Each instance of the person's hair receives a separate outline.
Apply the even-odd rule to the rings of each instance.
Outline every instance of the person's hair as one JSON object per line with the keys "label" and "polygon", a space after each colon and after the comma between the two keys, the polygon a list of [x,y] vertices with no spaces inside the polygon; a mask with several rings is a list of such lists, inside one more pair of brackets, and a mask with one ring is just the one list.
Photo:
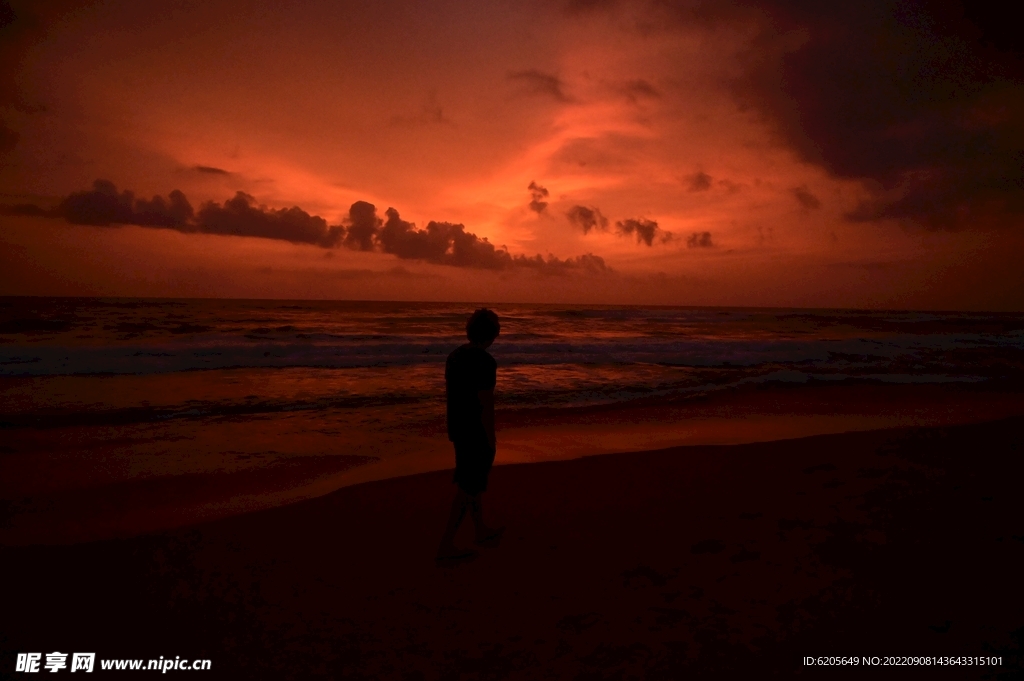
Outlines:
{"label": "person's hair", "polygon": [[498,317],[493,311],[485,308],[481,308],[476,310],[469,318],[466,325],[466,333],[468,338],[471,342],[486,343],[492,341],[499,335],[500,329],[500,325]]}

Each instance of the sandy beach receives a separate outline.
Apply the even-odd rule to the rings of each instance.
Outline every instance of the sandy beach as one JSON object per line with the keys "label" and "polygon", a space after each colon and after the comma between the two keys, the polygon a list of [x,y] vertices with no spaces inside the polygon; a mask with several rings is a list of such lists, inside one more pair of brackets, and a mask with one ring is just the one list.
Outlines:
{"label": "sandy beach", "polygon": [[[346,421],[347,415],[299,412],[269,417],[213,417],[140,424],[103,423],[54,427],[47,425],[6,429],[0,464],[0,545],[57,544],[130,537],[278,506],[323,495],[351,485],[452,468],[454,459],[441,416],[414,422],[386,407],[377,413],[385,427],[358,429]],[[497,415],[500,442],[497,465],[573,459],[590,455],[634,452],[678,446],[747,444],[827,434],[909,426],[947,426],[1024,415],[1024,393],[1011,386],[939,384],[823,383],[751,386],[685,399],[640,401],[577,409],[501,409]]]}
{"label": "sandy beach", "polygon": [[[59,546],[7,546],[0,550],[7,583],[2,647],[8,652],[95,651],[98,658],[209,658],[208,678],[483,679],[630,679],[810,677],[1012,678],[1020,672],[1024,614],[1024,503],[1019,493],[1023,418],[959,426],[887,429],[737,445],[705,445],[495,467],[485,513],[508,528],[498,547],[482,548],[475,560],[441,567],[432,560],[452,491],[450,472],[441,471],[355,485],[299,503],[128,539]],[[802,662],[809,656],[996,656],[1002,666],[817,669]],[[468,523],[458,539],[470,543]]]}

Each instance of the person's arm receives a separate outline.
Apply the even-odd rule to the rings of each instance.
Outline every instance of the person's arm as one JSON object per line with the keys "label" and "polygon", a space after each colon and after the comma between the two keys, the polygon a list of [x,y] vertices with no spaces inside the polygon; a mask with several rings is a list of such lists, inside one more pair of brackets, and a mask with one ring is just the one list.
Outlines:
{"label": "person's arm", "polygon": [[496,449],[496,443],[494,421],[494,393],[493,389],[478,391],[478,398],[481,405],[481,418],[483,426],[489,442],[492,449]]}

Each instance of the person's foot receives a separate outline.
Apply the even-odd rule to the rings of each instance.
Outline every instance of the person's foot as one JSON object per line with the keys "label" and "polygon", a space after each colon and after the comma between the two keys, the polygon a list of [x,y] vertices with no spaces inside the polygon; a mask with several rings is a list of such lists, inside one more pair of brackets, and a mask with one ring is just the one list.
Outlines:
{"label": "person's foot", "polygon": [[497,528],[484,528],[476,533],[476,537],[474,543],[478,545],[482,545],[490,547],[496,546],[505,531],[506,527],[502,526]]}

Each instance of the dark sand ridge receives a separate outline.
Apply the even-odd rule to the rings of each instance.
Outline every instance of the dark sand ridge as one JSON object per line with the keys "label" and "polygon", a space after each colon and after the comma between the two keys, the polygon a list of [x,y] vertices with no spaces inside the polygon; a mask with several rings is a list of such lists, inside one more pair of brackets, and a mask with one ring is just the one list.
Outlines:
{"label": "dark sand ridge", "polygon": [[[6,429],[0,463],[0,544],[64,543],[130,536],[284,504],[329,493],[343,486],[452,467],[454,454],[445,438],[443,419],[413,424],[384,410],[379,416],[392,430],[362,430],[346,425],[344,413],[301,412],[237,419],[214,418],[125,426]],[[499,464],[574,458],[585,455],[644,450],[691,444],[736,444],[898,426],[929,426],[976,422],[1024,413],[1024,392],[981,385],[902,385],[846,382],[838,384],[773,384],[712,393],[707,396],[676,401],[653,400],[584,409],[499,411]]]}
{"label": "dark sand ridge", "polygon": [[987,672],[1020,674],[1024,629],[1024,502],[1019,488],[1024,470],[1024,418],[964,426],[883,430],[735,446],[699,446],[496,468],[488,496],[488,511],[510,528],[499,546],[464,564],[438,568],[432,559],[452,491],[449,472],[430,473],[348,487],[315,499],[155,535],[79,545],[0,548],[7,585],[0,647],[7,651],[96,651],[99,657],[210,657],[214,671],[203,678],[488,679],[635,679],[808,677],[889,678],[878,670],[806,669],[799,662],[804,655],[1000,655],[1002,669],[897,669],[891,678],[981,678]]}

